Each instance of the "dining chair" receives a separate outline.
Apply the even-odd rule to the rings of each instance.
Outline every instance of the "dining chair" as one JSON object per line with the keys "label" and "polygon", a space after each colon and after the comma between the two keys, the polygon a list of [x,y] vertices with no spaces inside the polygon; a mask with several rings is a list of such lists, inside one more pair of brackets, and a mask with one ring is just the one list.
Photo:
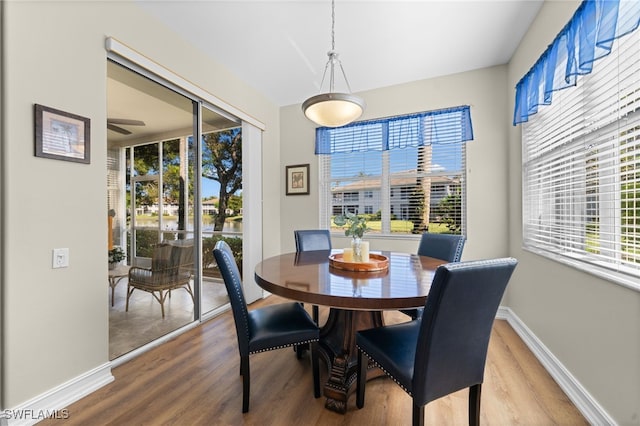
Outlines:
{"label": "dining chair", "polygon": [[298,230],[294,231],[295,242],[296,246],[296,252],[326,250],[331,250],[332,248],[329,230],[323,229],[315,229],[313,230]]}
{"label": "dining chair", "polygon": [[[321,229],[316,229],[312,230],[295,230],[294,233],[296,248],[296,252],[315,251],[330,251],[332,247],[329,230]],[[312,305],[312,316],[314,321],[319,325],[319,309],[317,305]]]}
{"label": "dining chair", "polygon": [[[436,258],[450,262],[459,262],[461,258],[462,253],[466,239],[464,235],[442,234],[424,232],[421,237],[417,252],[418,255]],[[413,319],[419,318],[422,313],[422,307],[415,309],[399,310]]]}
{"label": "dining chair", "polygon": [[240,357],[240,373],[243,379],[243,396],[242,413],[248,412],[249,408],[250,382],[250,373],[249,356],[256,353],[298,345],[309,344],[310,348],[314,396],[320,398],[319,369],[317,343],[319,339],[319,329],[302,306],[296,302],[284,303],[267,306],[249,311],[247,306],[242,287],[240,273],[229,245],[223,241],[218,241],[215,246],[213,252],[228,293],[235,323]]}
{"label": "dining chair", "polygon": [[128,278],[126,304],[125,311],[128,312],[131,295],[136,289],[150,293],[160,303],[162,318],[165,319],[165,302],[171,295],[171,291],[181,288],[185,289],[195,303],[194,295],[191,286],[191,281],[193,277],[193,240],[189,239],[182,242],[162,243],[157,244],[153,249],[151,263],[151,268],[145,268],[134,266],[129,269]]}
{"label": "dining chair", "polygon": [[439,266],[436,270],[424,309],[423,316],[418,320],[361,331],[356,333],[356,345],[358,349],[357,372],[357,408],[364,407],[366,376],[369,365],[368,358],[413,398],[413,425],[423,425],[425,405],[434,400],[465,388],[469,387],[469,425],[478,425],[480,417],[481,388],[492,326],[506,287],[518,261],[512,258],[497,259],[451,263]]}

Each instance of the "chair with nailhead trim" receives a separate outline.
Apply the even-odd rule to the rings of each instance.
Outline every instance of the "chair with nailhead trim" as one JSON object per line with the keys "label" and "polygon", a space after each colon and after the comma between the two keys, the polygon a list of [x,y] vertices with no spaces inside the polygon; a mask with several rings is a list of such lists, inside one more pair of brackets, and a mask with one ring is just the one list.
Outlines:
{"label": "chair with nailhead trim", "polygon": [[[421,256],[427,256],[444,260],[448,262],[459,262],[462,254],[466,239],[464,235],[444,234],[439,234],[426,232],[422,234],[418,249],[417,254]],[[415,319],[421,316],[423,308],[411,309],[399,310],[403,313]]]}
{"label": "chair with nailhead trim", "polygon": [[436,270],[422,317],[409,322],[360,331],[356,334],[356,345],[358,349],[357,384],[357,407],[362,408],[364,403],[367,368],[378,366],[411,396],[413,401],[413,425],[423,425],[425,404],[465,388],[469,387],[469,425],[478,425],[480,417],[480,398],[489,340],[495,316],[506,287],[517,264],[516,258],[497,259],[444,264]]}
{"label": "chair with nailhead trim", "polygon": [[240,358],[240,373],[243,379],[243,398],[242,413],[249,412],[250,378],[249,355],[257,353],[296,345],[309,344],[311,351],[311,360],[314,394],[316,398],[320,397],[319,372],[319,366],[317,346],[319,339],[319,328],[301,305],[295,302],[271,305],[249,311],[246,302],[241,284],[240,273],[229,245],[223,241],[219,241],[215,246],[213,253],[224,281],[229,296],[236,328]]}
{"label": "chair with nailhead trim", "polygon": [[[330,252],[332,248],[330,234],[329,230],[323,229],[314,229],[312,230],[294,230],[294,236],[297,253],[309,251],[326,251]],[[312,316],[317,325],[319,323],[319,309],[317,305],[312,305]]]}

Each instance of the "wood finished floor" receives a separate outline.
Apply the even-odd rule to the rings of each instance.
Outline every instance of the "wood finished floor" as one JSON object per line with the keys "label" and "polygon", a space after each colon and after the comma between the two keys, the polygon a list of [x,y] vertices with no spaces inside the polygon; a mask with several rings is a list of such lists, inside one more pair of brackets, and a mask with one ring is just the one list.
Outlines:
{"label": "wood finished floor", "polygon": [[[114,369],[115,381],[68,407],[70,418],[63,420],[44,420],[40,425],[339,425],[411,425],[411,398],[390,379],[380,378],[368,382],[364,409],[355,408],[355,394],[350,397],[346,415],[338,414],[324,409],[324,397],[313,399],[311,374],[308,355],[299,361],[291,348],[251,355],[251,396],[249,413],[241,414],[242,390],[236,336],[231,312],[227,312]],[[494,325],[485,372],[485,379],[482,391],[481,425],[587,425],[586,421],[505,320],[497,320]],[[463,390],[426,405],[426,424],[439,425],[467,425],[467,391]],[[385,312],[386,323],[406,321],[407,317],[396,312]],[[249,308],[285,301],[277,296],[271,296]],[[326,381],[326,371],[322,368],[321,381]],[[321,309],[321,319],[326,317],[327,311]]]}

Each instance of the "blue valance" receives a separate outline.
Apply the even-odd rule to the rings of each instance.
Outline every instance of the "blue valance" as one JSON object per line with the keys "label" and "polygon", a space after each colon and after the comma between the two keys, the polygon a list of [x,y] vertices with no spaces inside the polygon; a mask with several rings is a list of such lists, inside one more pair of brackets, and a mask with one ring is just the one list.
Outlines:
{"label": "blue valance", "polygon": [[461,142],[473,140],[473,133],[469,106],[460,106],[451,108],[383,119],[356,122],[345,126],[335,128],[321,127],[316,129],[316,139],[315,154],[323,154],[374,151],[379,151],[436,144]]}
{"label": "blue valance", "polygon": [[527,122],[529,116],[537,113],[539,105],[551,105],[553,91],[576,85],[577,76],[587,74],[592,71],[594,61],[607,55],[611,52],[613,41],[635,30],[640,22],[640,0],[584,0],[571,19],[526,75],[517,84],[513,124]]}

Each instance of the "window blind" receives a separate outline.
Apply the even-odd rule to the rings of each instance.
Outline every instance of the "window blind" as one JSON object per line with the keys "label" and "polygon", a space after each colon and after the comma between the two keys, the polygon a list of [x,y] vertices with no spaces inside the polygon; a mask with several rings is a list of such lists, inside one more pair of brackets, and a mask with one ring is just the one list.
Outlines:
{"label": "window blind", "polygon": [[369,225],[373,233],[387,234],[401,234],[420,233],[428,229],[435,232],[461,233],[464,225],[463,204],[465,188],[465,141],[473,138],[469,106],[356,123],[338,128],[322,128],[317,130],[316,151],[324,154],[319,155],[320,171],[321,227],[332,228],[332,217],[348,212],[367,215]]}
{"label": "window blind", "polygon": [[115,245],[124,246],[122,239],[123,230],[126,225],[122,213],[124,210],[124,200],[122,196],[124,185],[122,181],[122,156],[121,149],[107,149],[107,209],[112,210],[116,213],[112,223],[113,229],[113,241]]}
{"label": "window blind", "polygon": [[543,107],[523,125],[523,234],[524,246],[540,253],[561,258],[586,269],[611,271],[636,278],[640,276],[640,30],[615,41],[610,54],[596,63],[592,73],[579,77],[577,86],[555,93],[553,104]]}

